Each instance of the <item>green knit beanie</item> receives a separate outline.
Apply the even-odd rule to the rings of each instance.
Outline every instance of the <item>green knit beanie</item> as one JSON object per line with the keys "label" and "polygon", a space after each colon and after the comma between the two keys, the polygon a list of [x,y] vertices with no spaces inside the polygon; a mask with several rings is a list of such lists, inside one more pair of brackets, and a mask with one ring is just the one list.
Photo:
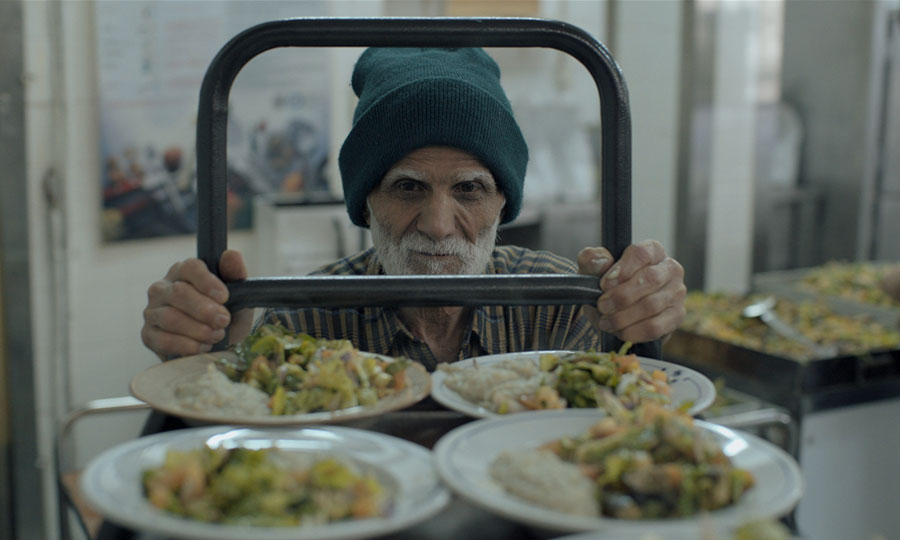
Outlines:
{"label": "green knit beanie", "polygon": [[353,224],[365,227],[364,213],[368,194],[378,185],[386,172],[406,154],[426,146],[451,146],[467,151],[480,159],[491,171],[506,200],[501,224],[512,221],[520,212],[528,153],[526,143],[514,118],[511,106],[500,84],[500,70],[492,58],[480,48],[439,49],[415,48],[369,48],[358,59],[352,77],[352,86],[359,99],[354,115],[353,126],[340,150],[339,163],[347,208]]}

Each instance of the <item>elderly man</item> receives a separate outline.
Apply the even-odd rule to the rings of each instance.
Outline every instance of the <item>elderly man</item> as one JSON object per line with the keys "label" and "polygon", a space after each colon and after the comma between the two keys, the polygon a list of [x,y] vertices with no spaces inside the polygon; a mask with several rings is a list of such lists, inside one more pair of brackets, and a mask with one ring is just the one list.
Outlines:
{"label": "elderly man", "polygon": [[[292,329],[319,337],[349,339],[358,349],[415,359],[431,370],[438,364],[478,355],[538,349],[598,349],[601,331],[635,343],[657,340],[677,328],[684,315],[683,269],[655,240],[630,245],[617,261],[602,247],[584,248],[575,263],[551,253],[495,244],[498,225],[512,221],[520,212],[528,150],[501,85],[498,65],[482,49],[431,49],[373,48],[363,52],[354,69],[351,85],[359,98],[351,130],[340,151],[339,160],[346,204],[352,222],[371,229],[374,248],[330,264],[315,273],[335,275],[524,273],[580,273],[601,276],[602,295],[595,306],[527,306],[268,309],[260,322],[279,322]],[[226,285],[195,258],[174,264],[166,277],[150,286],[142,336],[145,345],[163,357],[204,352],[223,338],[227,327],[231,341],[242,339],[251,330],[251,310],[230,314],[224,306],[228,296]],[[219,271],[225,281],[245,279],[248,273],[239,253],[229,250],[222,254]]]}

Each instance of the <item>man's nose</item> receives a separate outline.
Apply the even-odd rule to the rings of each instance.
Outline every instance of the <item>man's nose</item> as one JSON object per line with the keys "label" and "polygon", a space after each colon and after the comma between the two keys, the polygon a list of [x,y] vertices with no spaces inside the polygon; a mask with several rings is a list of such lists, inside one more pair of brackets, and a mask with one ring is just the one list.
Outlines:
{"label": "man's nose", "polygon": [[451,197],[439,194],[435,194],[427,198],[425,206],[422,210],[417,221],[417,227],[419,231],[428,236],[434,240],[441,240],[453,235],[456,230],[456,215],[455,202]]}

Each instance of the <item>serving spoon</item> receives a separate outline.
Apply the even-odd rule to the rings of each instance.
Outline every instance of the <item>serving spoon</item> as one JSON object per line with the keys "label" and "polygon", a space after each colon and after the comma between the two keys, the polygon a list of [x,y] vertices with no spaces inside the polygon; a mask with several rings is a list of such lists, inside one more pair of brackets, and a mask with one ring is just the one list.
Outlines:
{"label": "serving spoon", "polygon": [[750,318],[758,318],[766,324],[773,330],[782,336],[802,344],[814,351],[816,357],[825,358],[835,357],[838,353],[838,348],[833,345],[822,345],[812,340],[779,318],[774,311],[776,300],[774,296],[769,296],[759,301],[745,306],[742,312],[742,316]]}

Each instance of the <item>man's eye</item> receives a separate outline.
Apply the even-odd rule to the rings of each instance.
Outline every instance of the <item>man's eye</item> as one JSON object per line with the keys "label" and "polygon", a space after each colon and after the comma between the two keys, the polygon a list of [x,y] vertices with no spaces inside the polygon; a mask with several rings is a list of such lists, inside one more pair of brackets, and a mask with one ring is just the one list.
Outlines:
{"label": "man's eye", "polygon": [[409,192],[416,191],[421,189],[420,183],[416,181],[412,180],[401,180],[395,183],[395,188],[400,191]]}
{"label": "man's eye", "polygon": [[402,193],[411,193],[422,190],[421,182],[415,180],[397,180],[393,185],[393,190]]}
{"label": "man's eye", "polygon": [[484,191],[484,187],[478,182],[470,181],[472,182],[462,182],[456,185],[457,190],[463,193],[475,193]]}

